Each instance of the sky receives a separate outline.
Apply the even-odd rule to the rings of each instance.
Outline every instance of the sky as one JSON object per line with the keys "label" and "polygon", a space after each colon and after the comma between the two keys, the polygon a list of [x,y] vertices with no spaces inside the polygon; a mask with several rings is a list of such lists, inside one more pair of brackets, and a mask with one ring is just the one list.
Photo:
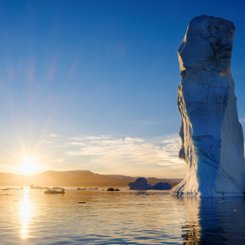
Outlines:
{"label": "sky", "polygon": [[16,172],[22,155],[30,155],[38,159],[39,171],[44,171],[49,169],[58,170],[87,169],[101,174],[122,174],[134,176],[150,176],[176,178],[183,177],[186,170],[186,164],[177,158],[180,142],[178,135],[180,119],[176,103],[177,89],[180,79],[177,58],[177,51],[186,30],[188,23],[193,17],[204,14],[226,18],[233,21],[236,26],[232,65],[232,70],[235,81],[239,116],[241,121],[245,126],[245,98],[244,94],[245,58],[245,17],[244,13],[245,2],[241,0],[224,1],[194,0],[190,1],[158,0],[82,0],[78,1],[46,0],[38,1],[10,0],[0,2],[0,117],[1,121],[0,134],[0,172]]}

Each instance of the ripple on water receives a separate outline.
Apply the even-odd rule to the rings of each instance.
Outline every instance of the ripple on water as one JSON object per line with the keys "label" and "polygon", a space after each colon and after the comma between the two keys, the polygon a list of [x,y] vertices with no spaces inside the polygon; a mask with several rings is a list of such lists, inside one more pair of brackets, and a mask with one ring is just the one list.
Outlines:
{"label": "ripple on water", "polygon": [[[109,193],[105,191],[82,191],[68,190],[65,195],[45,195],[42,190],[25,190],[11,191],[10,195],[0,195],[0,244],[97,244],[214,244],[230,244],[231,241],[236,241],[232,244],[245,244],[245,207],[244,199],[210,199],[203,202],[196,199],[178,199],[163,192],[143,192],[125,191],[114,193]],[[84,202],[82,205],[77,202]]]}

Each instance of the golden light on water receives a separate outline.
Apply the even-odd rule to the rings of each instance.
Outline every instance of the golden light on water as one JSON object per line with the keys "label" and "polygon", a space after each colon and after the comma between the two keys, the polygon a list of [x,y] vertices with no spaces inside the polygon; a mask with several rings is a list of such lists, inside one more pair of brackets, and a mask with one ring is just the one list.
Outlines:
{"label": "golden light on water", "polygon": [[30,195],[29,192],[30,190],[28,187],[24,188],[23,197],[23,198],[20,205],[20,223],[21,227],[20,234],[21,239],[27,239],[29,236],[29,226],[31,221],[33,210],[32,203],[30,199]]}

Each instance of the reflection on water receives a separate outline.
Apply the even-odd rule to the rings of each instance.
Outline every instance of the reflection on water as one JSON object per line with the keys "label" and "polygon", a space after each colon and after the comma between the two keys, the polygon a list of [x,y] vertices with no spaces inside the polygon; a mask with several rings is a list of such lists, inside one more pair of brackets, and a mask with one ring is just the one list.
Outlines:
{"label": "reflection on water", "polygon": [[21,228],[20,235],[22,239],[27,239],[29,235],[29,227],[31,220],[33,210],[32,205],[30,198],[30,190],[27,186],[23,191],[23,197],[20,204],[20,222]]}
{"label": "reflection on water", "polygon": [[199,244],[200,240],[201,232],[201,230],[199,222],[199,215],[200,203],[199,199],[193,198],[183,198],[182,201],[186,210],[187,218],[188,216],[187,222],[183,225],[182,226],[182,236],[184,240],[184,244],[187,245],[195,244]]}
{"label": "reflection on water", "polygon": [[200,224],[202,232],[201,240],[203,244],[234,244],[238,245],[241,244],[245,245],[245,200],[242,198],[228,198],[224,199],[220,198],[206,198],[201,201],[200,209],[199,213],[200,219]]}
{"label": "reflection on water", "polygon": [[244,198],[203,198],[200,200],[196,199],[192,200],[184,200],[186,209],[188,211],[189,219],[189,223],[182,227],[182,236],[185,240],[184,244],[207,244],[211,245],[213,244],[217,245],[222,244],[227,245],[231,244],[240,245],[245,245],[245,202]]}
{"label": "reflection on water", "polygon": [[245,203],[243,198],[227,199],[206,198],[201,200],[185,198],[179,199],[165,192],[149,191],[145,192],[123,191],[114,193],[103,191],[85,191],[67,190],[64,195],[45,195],[42,190],[23,189],[25,190],[0,191],[0,244],[26,244],[30,245],[35,244],[115,244],[208,244],[222,244],[226,245],[230,244],[245,245]]}

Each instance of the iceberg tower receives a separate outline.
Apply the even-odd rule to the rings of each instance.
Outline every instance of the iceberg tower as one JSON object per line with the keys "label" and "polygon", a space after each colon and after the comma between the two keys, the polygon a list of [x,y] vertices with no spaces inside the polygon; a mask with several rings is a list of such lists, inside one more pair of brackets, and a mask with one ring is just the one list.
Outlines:
{"label": "iceberg tower", "polygon": [[178,90],[178,105],[182,120],[180,130],[180,136],[182,140],[182,146],[179,153],[179,157],[183,159],[189,166],[187,174],[181,183],[175,187],[174,192],[178,195],[223,196],[242,196],[245,192],[244,169],[245,171],[244,150],[244,143],[242,127],[238,120],[238,115],[236,105],[236,98],[234,92],[234,83],[230,69],[232,49],[233,35],[235,28],[233,23],[225,19],[208,16],[203,15],[192,19],[189,25],[178,52],[178,56],[180,68],[181,80]]}

